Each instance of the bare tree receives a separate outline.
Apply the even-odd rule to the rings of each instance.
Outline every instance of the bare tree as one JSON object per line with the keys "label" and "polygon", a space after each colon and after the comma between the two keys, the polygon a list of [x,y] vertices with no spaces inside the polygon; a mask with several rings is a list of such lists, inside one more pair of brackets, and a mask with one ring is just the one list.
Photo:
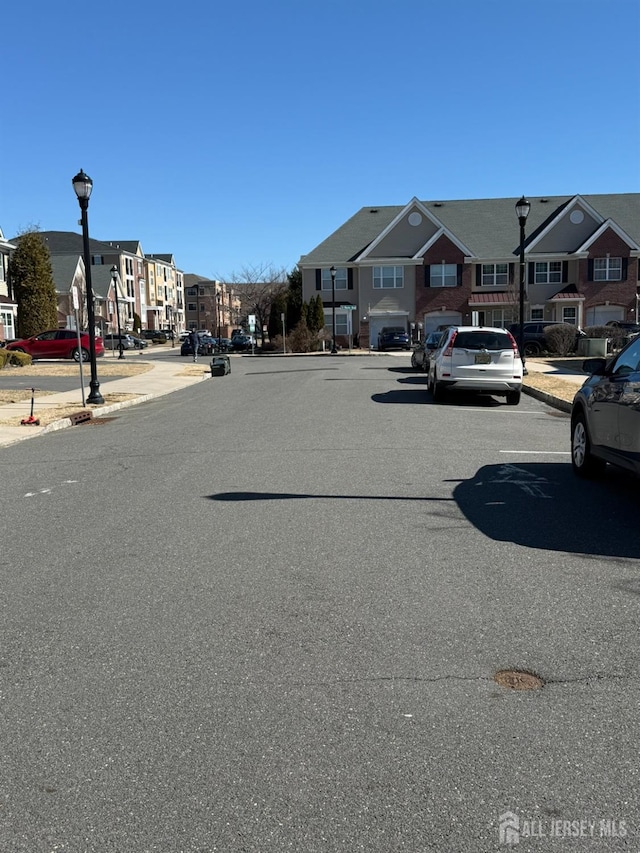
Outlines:
{"label": "bare tree", "polygon": [[279,269],[270,264],[264,264],[257,266],[245,266],[225,279],[225,283],[232,286],[241,301],[243,316],[250,315],[255,315],[257,329],[263,345],[265,336],[264,330],[267,325],[271,309],[271,305],[275,298],[286,291],[288,287],[288,274],[284,268]]}

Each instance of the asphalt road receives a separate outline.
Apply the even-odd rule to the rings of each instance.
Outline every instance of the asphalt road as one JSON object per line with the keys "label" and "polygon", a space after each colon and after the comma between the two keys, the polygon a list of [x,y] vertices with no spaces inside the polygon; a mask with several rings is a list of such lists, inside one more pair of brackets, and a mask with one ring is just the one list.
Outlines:
{"label": "asphalt road", "polygon": [[[568,417],[526,396],[516,408],[491,399],[453,398],[445,405],[432,404],[424,381],[399,357],[334,358],[235,359],[230,374],[117,413],[116,417],[0,448],[3,506],[0,689],[2,716],[0,851],[15,853],[281,851],[491,851],[519,840],[518,850],[640,850],[638,731],[639,503],[637,481],[612,471],[597,483],[578,483],[570,470]],[[504,667],[533,671],[546,682],[540,691],[510,691],[492,679]]]}

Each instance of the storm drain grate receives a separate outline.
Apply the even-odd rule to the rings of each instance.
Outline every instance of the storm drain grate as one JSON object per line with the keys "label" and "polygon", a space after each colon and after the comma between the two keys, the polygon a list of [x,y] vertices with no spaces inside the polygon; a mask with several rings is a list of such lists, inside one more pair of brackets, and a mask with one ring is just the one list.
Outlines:
{"label": "storm drain grate", "polygon": [[543,680],[538,676],[530,672],[511,669],[497,671],[494,677],[495,682],[504,687],[514,690],[536,690],[542,688],[544,684]]}
{"label": "storm drain grate", "polygon": [[83,421],[83,425],[100,425],[117,419],[113,417],[99,417],[97,418],[93,418],[87,421]]}

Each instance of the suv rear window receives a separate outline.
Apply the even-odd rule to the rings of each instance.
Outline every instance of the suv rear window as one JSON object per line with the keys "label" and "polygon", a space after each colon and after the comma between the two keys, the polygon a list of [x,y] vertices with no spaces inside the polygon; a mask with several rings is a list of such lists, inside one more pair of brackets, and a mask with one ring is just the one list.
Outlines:
{"label": "suv rear window", "polygon": [[467,331],[465,332],[458,332],[453,343],[453,348],[498,350],[511,349],[512,345],[511,339],[507,333],[501,333],[485,331]]}

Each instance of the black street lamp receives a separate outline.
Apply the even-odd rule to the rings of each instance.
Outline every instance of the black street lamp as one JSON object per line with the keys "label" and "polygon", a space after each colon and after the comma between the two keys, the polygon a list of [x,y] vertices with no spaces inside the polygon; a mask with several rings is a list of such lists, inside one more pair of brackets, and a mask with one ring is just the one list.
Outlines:
{"label": "black street lamp", "polygon": [[91,260],[89,243],[88,220],[87,212],[93,184],[90,177],[81,171],[71,180],[81,209],[81,220],[83,236],[83,253],[85,269],[86,291],[88,322],[89,350],[91,374],[90,387],[90,393],[86,400],[88,404],[100,404],[105,401],[100,392],[97,372],[95,338],[95,320],[94,301],[91,274]]}
{"label": "black street lamp", "polygon": [[516,214],[520,225],[519,266],[519,317],[518,346],[523,366],[523,369],[526,374],[525,364],[524,341],[524,292],[525,270],[525,225],[531,206],[528,200],[524,196],[515,204]]}
{"label": "black street lamp", "polygon": [[217,304],[217,332],[216,351],[219,352],[221,351],[221,295],[219,291],[216,296]]}
{"label": "black street lamp", "polygon": [[336,339],[336,329],[335,306],[335,286],[336,270],[335,266],[331,266],[330,270],[332,287],[332,343],[331,354],[337,354]]}
{"label": "black street lamp", "polygon": [[123,349],[124,349],[121,332],[121,328],[120,313],[118,297],[118,269],[116,265],[113,265],[111,269],[111,273],[115,294],[117,321],[119,359],[124,359]]}

